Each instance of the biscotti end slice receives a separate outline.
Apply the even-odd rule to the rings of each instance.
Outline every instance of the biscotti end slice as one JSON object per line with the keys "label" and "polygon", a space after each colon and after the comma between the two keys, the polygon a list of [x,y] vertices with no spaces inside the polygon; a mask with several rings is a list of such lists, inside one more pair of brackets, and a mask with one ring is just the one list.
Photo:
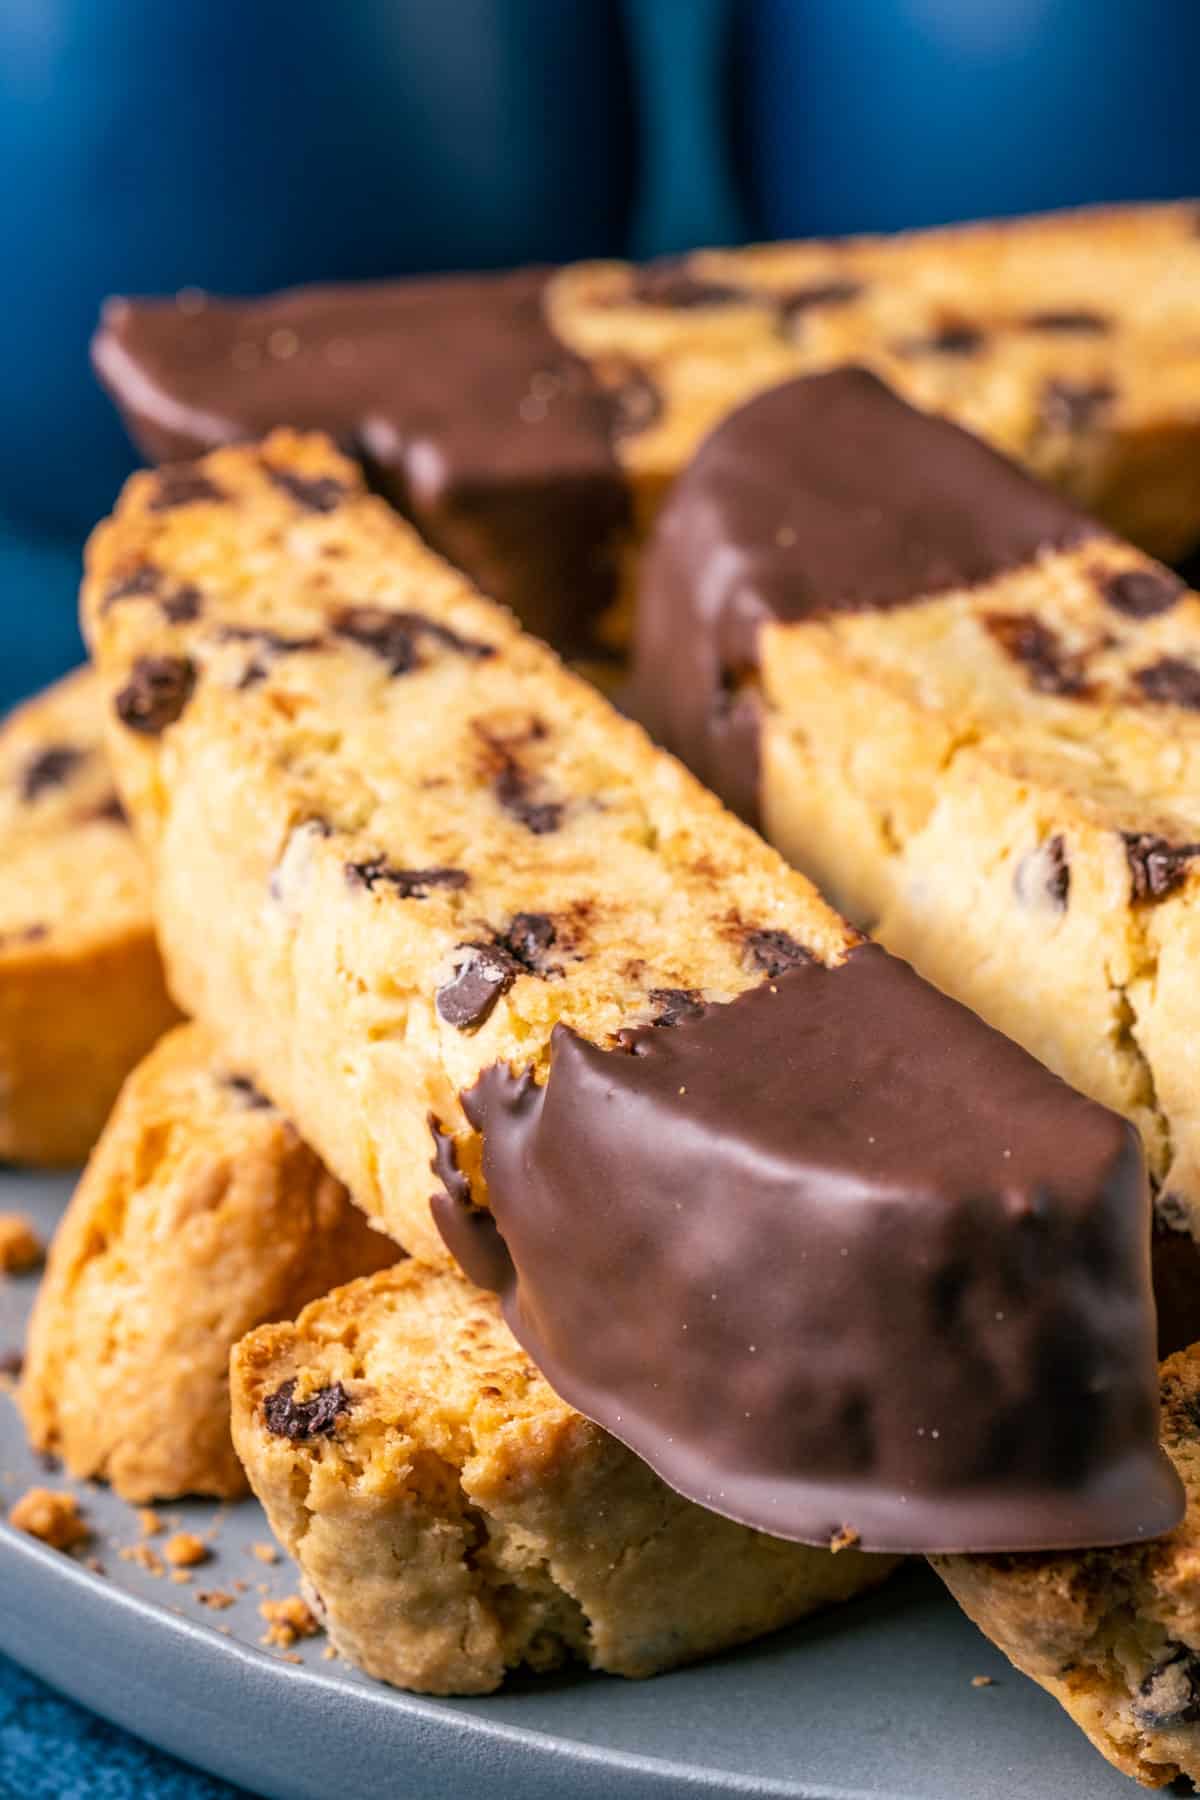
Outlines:
{"label": "biscotti end slice", "polygon": [[118,802],[102,743],[100,688],[91,672],[80,670],[59,682],[0,722],[0,1160],[68,1167],[85,1159],[130,1068],[179,1016],[166,991],[151,921],[145,870]]}
{"label": "biscotti end slice", "polygon": [[914,410],[863,370],[798,380],[754,401],[712,435],[668,501],[646,559],[639,641],[639,709],[662,737],[886,945],[1070,1080],[1140,1126],[1157,1195],[1156,1252],[1165,1350],[1200,1337],[1200,1121],[1190,1005],[1200,959],[1200,602],[1180,581],[958,428]]}
{"label": "biscotti end slice", "polygon": [[507,1320],[561,1395],[620,1437],[690,1498],[756,1526],[819,1543],[852,1531],[871,1549],[1004,1547],[1108,1541],[1171,1524],[1180,1496],[1157,1445],[1144,1174],[1134,1133],[856,934],[771,850],[588,686],[436,558],[323,439],[284,435],[134,480],[89,549],[84,618],[108,695],[112,754],[153,870],[155,912],[174,988],[234,1062],[279,1103],[367,1211],[416,1256],[461,1266],[503,1294]]}
{"label": "biscotti end slice", "polygon": [[244,1492],[245,1480],[229,1436],[228,1352],[233,1343],[254,1325],[290,1315],[332,1285],[385,1266],[401,1253],[371,1228],[295,1131],[248,1079],[215,1050],[200,1027],[187,1024],[168,1034],[129,1078],[57,1232],[31,1323],[19,1400],[33,1445],[61,1457],[73,1476],[108,1480],[122,1497],[135,1503],[200,1493],[228,1497]]}
{"label": "biscotti end slice", "polygon": [[409,1262],[315,1301],[294,1324],[259,1329],[237,1346],[231,1359],[235,1442],[275,1533],[299,1565],[335,1646],[352,1662],[392,1684],[439,1694],[489,1692],[520,1664],[545,1670],[570,1657],[620,1676],[645,1677],[745,1641],[876,1585],[894,1566],[893,1559],[791,1545],[728,1521],[680,1498],[628,1450],[556,1396],[505,1327],[496,1301],[456,1275]]}
{"label": "biscotti end slice", "polygon": [[1200,248],[1194,203],[1103,208],[894,236],[702,251],[645,266],[587,262],[562,269],[305,288],[238,302],[189,291],[172,299],[109,301],[92,347],[97,370],[148,458],[170,462],[285,426],[323,429],[367,462],[375,482],[432,544],[566,653],[629,647],[637,552],[671,483],[709,430],[749,397],[796,376],[856,361],[870,365],[916,405],[954,419],[997,445],[1160,556],[1178,557],[1200,537],[1200,340],[1197,335]]}
{"label": "biscotti end slice", "polygon": [[1073,1556],[936,1557],[933,1564],[970,1617],[1014,1662],[1060,1702],[1110,1762],[1148,1787],[1163,1788],[1179,1777],[1200,1779],[1200,1347],[1170,1357],[1162,1367],[1162,1428],[1164,1445],[1188,1491],[1188,1512],[1183,1524],[1159,1542]]}

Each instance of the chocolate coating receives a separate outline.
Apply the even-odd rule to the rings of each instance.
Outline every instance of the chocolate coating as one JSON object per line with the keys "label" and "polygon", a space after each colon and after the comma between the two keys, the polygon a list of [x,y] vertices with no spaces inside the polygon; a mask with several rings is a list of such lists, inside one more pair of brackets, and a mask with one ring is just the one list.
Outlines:
{"label": "chocolate coating", "polygon": [[1072,546],[1100,530],[1087,516],[965,431],[910,407],[864,369],[846,368],[785,383],[755,398],[724,421],[706,440],[664,504],[643,560],[637,616],[636,661],[628,709],[743,816],[756,820],[758,809],[757,731],[761,701],[745,674],[757,667],[759,631],[767,621],[794,622],[838,612],[893,608],[953,588],[977,585],[1030,560],[1040,550]]}
{"label": "chocolate coating", "polygon": [[650,1023],[622,1034],[626,1049],[603,1050],[558,1027],[546,1083],[494,1066],[461,1099],[482,1140],[489,1213],[448,1181],[433,1210],[447,1243],[469,1274],[501,1291],[507,1321],[558,1392],[629,1445],[685,1496],[779,1535],[822,1544],[847,1527],[870,1549],[911,1551],[1058,1548],[1120,1541],[1170,1528],[1183,1510],[1180,1486],[1159,1448],[1146,1177],[1134,1128],[1064,1085],[1024,1052],[873,945],[857,946],[837,969],[806,960],[725,1005],[706,1005],[664,1030]]}
{"label": "chocolate coating", "polygon": [[[530,627],[569,652],[591,648],[591,624],[614,597],[616,542],[630,524],[630,498],[614,452],[614,438],[627,426],[626,405],[552,332],[543,307],[545,272],[530,269],[516,273],[307,288],[256,301],[207,300],[184,311],[171,301],[110,301],[93,344],[94,363],[140,448],[155,462],[194,456],[225,442],[258,438],[277,425],[323,429],[367,462],[378,486],[434,546],[495,597],[513,606]],[[337,498],[325,491],[295,498],[322,511]]]}

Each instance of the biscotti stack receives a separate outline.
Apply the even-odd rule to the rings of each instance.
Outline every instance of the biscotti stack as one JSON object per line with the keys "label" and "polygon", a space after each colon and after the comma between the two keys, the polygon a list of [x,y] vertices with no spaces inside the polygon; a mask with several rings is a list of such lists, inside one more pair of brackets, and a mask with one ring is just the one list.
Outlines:
{"label": "biscotti stack", "polygon": [[[1111,528],[1173,555],[1200,537],[1200,355],[1189,361],[1187,270],[1200,256],[1190,209],[1152,208],[881,242],[712,254],[672,265],[307,293],[250,306],[123,307],[108,316],[97,359],[155,455],[262,437],[135,477],[90,546],[83,602],[112,769],[148,871],[149,907],[173,998],[192,1017],[132,1075],[58,1236],[35,1321],[22,1401],[34,1440],[132,1497],[253,1487],[343,1654],[384,1679],[431,1692],[477,1692],[567,1657],[638,1676],[739,1641],[879,1582],[899,1552],[929,1551],[975,1615],[1040,1680],[1099,1665],[1055,1618],[1044,1656],[1028,1648],[1047,1587],[1101,1571],[1081,1635],[1109,1639],[1136,1589],[1136,1643],[1104,1678],[1155,1689],[1113,1736],[1158,1732],[1136,1769],[1193,1768],[1186,1618],[1163,1608],[1187,1581],[1186,1363],[1169,1364],[1160,1443],[1147,1164],[1165,1225],[1185,1224],[1190,1202],[1185,1039],[1163,972],[1186,963],[1187,632],[1193,600]],[[777,844],[769,845],[494,602],[501,597],[575,657],[636,643],[628,705]],[[932,412],[953,415],[1106,514],[1107,528]],[[101,1365],[104,1405],[76,1404],[61,1371],[81,1356]],[[326,438],[273,424],[333,428],[427,542]],[[778,852],[826,881],[851,925]],[[152,1399],[128,1375],[149,1358],[160,1377]],[[1185,1324],[1194,1296],[1169,1254]]]}

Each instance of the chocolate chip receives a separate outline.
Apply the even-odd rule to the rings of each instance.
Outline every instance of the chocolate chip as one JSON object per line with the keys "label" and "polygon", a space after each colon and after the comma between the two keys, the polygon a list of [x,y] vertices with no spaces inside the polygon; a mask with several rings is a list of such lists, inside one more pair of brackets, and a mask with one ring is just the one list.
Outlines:
{"label": "chocolate chip", "polygon": [[1171,608],[1187,590],[1182,582],[1167,569],[1147,568],[1127,570],[1099,576],[1100,592],[1106,603],[1124,615],[1140,619],[1155,616]]}
{"label": "chocolate chip", "polygon": [[18,1380],[22,1373],[24,1365],[23,1353],[18,1349],[11,1349],[0,1354],[0,1374]]}
{"label": "chocolate chip", "polygon": [[403,869],[394,867],[382,856],[345,865],[346,879],[353,886],[362,886],[372,891],[381,883],[393,888],[401,898],[425,899],[432,888],[460,889],[468,885],[469,877],[462,869],[443,867],[420,869]]}
{"label": "chocolate chip", "polygon": [[306,1401],[298,1402],[293,1398],[297,1380],[293,1377],[285,1381],[264,1403],[264,1417],[267,1428],[272,1434],[297,1442],[333,1434],[339,1416],[349,1411],[351,1404],[348,1394],[340,1382],[318,1389]]}
{"label": "chocolate chip", "polygon": [[1079,383],[1053,378],[1045,384],[1040,398],[1039,411],[1043,425],[1053,431],[1076,434],[1086,431],[1096,422],[1116,398],[1116,390],[1107,382]]}
{"label": "chocolate chip", "polygon": [[781,295],[777,302],[779,325],[782,332],[790,337],[802,323],[804,316],[814,311],[846,305],[857,299],[864,290],[863,283],[850,279],[841,279],[812,284],[794,289]]}
{"label": "chocolate chip", "polygon": [[16,930],[0,933],[0,947],[10,947],[15,944],[27,944],[41,941],[49,936],[49,927],[44,923],[36,923]]}
{"label": "chocolate chip", "polygon": [[431,1167],[449,1198],[460,1205],[471,1205],[471,1190],[469,1178],[459,1168],[454,1137],[442,1129],[436,1117],[431,1112],[428,1116],[428,1122],[434,1143],[434,1152]]}
{"label": "chocolate chip", "polygon": [[115,696],[114,705],[117,716],[129,729],[145,735],[157,735],[178,719],[188,703],[195,685],[195,671],[191,662],[183,658],[163,656],[145,656],[135,660],[129,680]]}
{"label": "chocolate chip", "polygon": [[1200,844],[1172,845],[1168,840],[1153,834],[1122,833],[1122,837],[1131,874],[1131,899],[1136,902],[1161,900],[1184,882],[1190,862],[1200,854]]}
{"label": "chocolate chip", "polygon": [[81,762],[86,759],[87,753],[77,747],[63,744],[50,746],[35,755],[26,765],[20,777],[19,790],[22,801],[29,805],[42,794],[64,786]]}
{"label": "chocolate chip", "polygon": [[619,440],[648,429],[662,417],[663,403],[661,392],[650,376],[643,371],[631,369],[620,380],[606,390],[610,408],[609,431],[613,438]]}
{"label": "chocolate chip", "polygon": [[1200,1660],[1183,1646],[1179,1646],[1153,1667],[1138,1687],[1132,1708],[1134,1718],[1144,1730],[1166,1730],[1200,1722]]}
{"label": "chocolate chip", "polygon": [[227,495],[198,468],[188,464],[167,466],[159,471],[156,495],[150,503],[150,511],[160,512],[199,502],[222,502]]}
{"label": "chocolate chip", "polygon": [[1134,672],[1134,679],[1143,697],[1153,704],[1173,705],[1193,710],[1200,710],[1200,667],[1184,658],[1166,656]]}
{"label": "chocolate chip", "polygon": [[249,1110],[265,1110],[272,1109],[273,1103],[257,1086],[250,1077],[242,1074],[230,1074],[223,1077],[223,1084]]}
{"label": "chocolate chip", "polygon": [[546,955],[555,943],[557,935],[555,924],[548,915],[529,912],[520,912],[515,915],[506,929],[497,935],[496,941],[499,947],[518,962],[525,971],[543,976],[562,973],[559,967],[546,965]]}
{"label": "chocolate chip", "polygon": [[84,816],[84,822],[95,822],[110,823],[125,827],[129,826],[129,819],[118,796],[114,793],[96,806]]}
{"label": "chocolate chip", "polygon": [[161,610],[165,618],[172,624],[180,624],[192,622],[200,616],[203,598],[200,589],[192,584],[184,584],[160,601]]}
{"label": "chocolate chip", "polygon": [[986,342],[986,335],[982,330],[965,322],[947,322],[927,337],[908,340],[899,347],[902,354],[910,355],[931,354],[957,356],[969,356],[978,352]]}
{"label": "chocolate chip", "polygon": [[1025,317],[1023,324],[1026,329],[1041,333],[1101,335],[1108,333],[1112,328],[1112,320],[1099,313],[1083,310],[1051,310],[1033,312]]}
{"label": "chocolate chip", "polygon": [[1057,633],[1034,615],[992,612],[984,616],[983,624],[1008,657],[1025,669],[1031,686],[1038,691],[1065,697],[1081,697],[1087,694],[1088,686],[1080,659],[1064,647]]}
{"label": "chocolate chip", "polygon": [[745,947],[753,964],[772,978],[780,976],[788,970],[813,961],[812,953],[783,930],[774,928],[750,930],[745,937]]}
{"label": "chocolate chip", "polygon": [[1049,901],[1058,912],[1065,911],[1068,905],[1070,885],[1070,867],[1063,836],[1057,833],[1020,859],[1015,873],[1014,886],[1018,898],[1027,903],[1035,903],[1039,900]]}
{"label": "chocolate chip", "polygon": [[475,944],[458,947],[467,954],[451,978],[438,989],[436,996],[437,1011],[446,1022],[460,1030],[470,1030],[484,1023],[503,994],[507,992],[522,969],[515,957],[501,946],[493,944]]}
{"label": "chocolate chip", "polygon": [[290,470],[283,469],[264,463],[264,471],[274,485],[287,494],[303,509],[318,514],[327,514],[336,510],[349,491],[343,483],[330,476],[304,477]]}
{"label": "chocolate chip", "polygon": [[656,1027],[674,1027],[683,1021],[699,1017],[705,1009],[703,998],[697,990],[677,988],[657,988],[650,991],[649,998],[657,1010],[653,1023]]}
{"label": "chocolate chip", "polygon": [[130,575],[119,579],[109,586],[103,597],[100,610],[105,613],[114,605],[128,598],[152,597],[157,594],[161,577],[159,571],[150,565],[144,565]]}
{"label": "chocolate chip", "polygon": [[662,258],[634,270],[629,297],[637,304],[669,310],[684,310],[706,306],[719,306],[748,301],[753,297],[745,288],[694,273],[686,258]]}
{"label": "chocolate chip", "polygon": [[386,662],[393,677],[405,674],[420,666],[419,642],[423,639],[443,649],[475,659],[488,658],[496,654],[494,646],[466,638],[422,614],[410,611],[393,611],[377,606],[367,605],[343,608],[333,619],[333,629],[340,635],[368,650]]}
{"label": "chocolate chip", "polygon": [[565,807],[564,802],[536,801],[531,798],[529,778],[513,758],[509,757],[493,782],[493,791],[500,806],[535,835],[548,835],[559,829]]}

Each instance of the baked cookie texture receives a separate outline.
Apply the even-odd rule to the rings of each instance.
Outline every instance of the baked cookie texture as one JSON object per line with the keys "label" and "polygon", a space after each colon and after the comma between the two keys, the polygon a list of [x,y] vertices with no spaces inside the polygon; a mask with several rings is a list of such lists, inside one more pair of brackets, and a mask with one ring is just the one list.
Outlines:
{"label": "baked cookie texture", "polygon": [[222,302],[191,290],[171,301],[111,301],[94,343],[95,363],[140,446],[155,461],[180,459],[282,425],[323,428],[368,462],[378,484],[432,544],[565,652],[627,645],[637,550],[671,481],[713,425],[751,396],[792,377],[856,360],[873,368],[915,404],[956,419],[1099,513],[1112,527],[1171,561],[1200,537],[1200,245],[1194,204],[1088,210],[904,235],[702,252],[645,267],[591,262],[556,271],[301,289],[254,302]]}
{"label": "baked cookie texture", "polygon": [[875,1586],[893,1569],[895,1559],[794,1546],[733,1523],[680,1498],[617,1441],[559,1399],[507,1331],[495,1300],[453,1273],[407,1262],[317,1300],[294,1323],[262,1327],[237,1345],[231,1362],[235,1443],[274,1532],[302,1569],[307,1591],[339,1652],[369,1673],[399,1686],[437,1694],[489,1693],[518,1665],[545,1671],[572,1657],[615,1675],[645,1677],[731,1646]]}
{"label": "baked cookie texture", "polygon": [[66,1167],[85,1159],[129,1070],[179,1015],[167,993],[151,922],[146,872],[119,804],[102,745],[100,689],[92,673],[80,670],[20,707],[0,723],[0,1159]]}
{"label": "baked cookie texture", "polygon": [[646,560],[639,664],[640,716],[745,813],[857,923],[1066,1078],[1138,1124],[1155,1190],[1162,1348],[1179,1348],[1200,1336],[1200,1085],[1191,1015],[1200,937],[1200,602],[1178,577],[1037,486],[979,442],[906,406],[866,373],[847,371],[794,383],[759,398],[714,433],[668,502]]}
{"label": "baked cookie texture", "polygon": [[806,881],[553,655],[430,553],[325,439],[286,434],[134,479],[89,548],[84,617],[108,697],[111,750],[153,873],[155,911],[174,988],[232,1061],[283,1108],[367,1212],[413,1254],[503,1291],[507,1320],[560,1394],[617,1434],[692,1499],[779,1534],[824,1543],[849,1529],[869,1548],[992,1548],[1116,1540],[1173,1523],[1182,1499],[1158,1448],[1144,1175],[1135,1133],[850,930]]}
{"label": "baked cookie texture", "polygon": [[934,1557],[932,1563],[966,1612],[1018,1667],[1054,1696],[1113,1765],[1150,1788],[1164,1787],[1179,1777],[1200,1778],[1200,1347],[1171,1356],[1162,1367],[1162,1424],[1164,1445],[1188,1490],[1188,1516],[1167,1538],[1114,1552],[1094,1551],[1072,1556]]}
{"label": "baked cookie texture", "polygon": [[122,1497],[135,1503],[201,1493],[231,1498],[245,1491],[245,1479],[230,1439],[228,1357],[232,1343],[257,1324],[288,1316],[332,1285],[385,1266],[400,1252],[369,1225],[287,1121],[212,1045],[198,1025],[184,1025],[168,1034],[129,1078],[57,1232],[30,1326],[19,1403],[34,1447],[61,1456],[73,1476],[108,1480]]}

